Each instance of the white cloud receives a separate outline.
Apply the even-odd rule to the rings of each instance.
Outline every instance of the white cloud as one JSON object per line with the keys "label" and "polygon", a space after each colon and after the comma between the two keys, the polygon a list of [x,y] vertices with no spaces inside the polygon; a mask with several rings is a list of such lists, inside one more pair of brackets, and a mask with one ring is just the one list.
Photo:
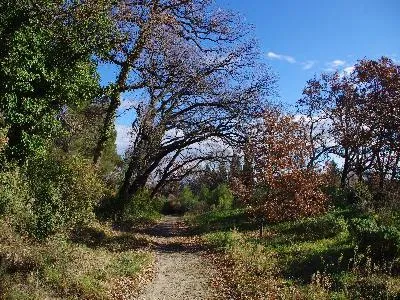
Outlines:
{"label": "white cloud", "polygon": [[346,61],[338,59],[334,60],[326,64],[331,68],[336,68],[344,66],[346,63]]}
{"label": "white cloud", "polygon": [[354,65],[350,64],[343,60],[337,59],[326,63],[325,65],[328,67],[324,68],[324,71],[329,72],[339,72],[339,75],[342,76],[349,75],[354,69]]}
{"label": "white cloud", "polygon": [[123,98],[120,105],[119,109],[124,111],[125,110],[133,108],[137,108],[139,103],[137,100],[133,99],[129,99]]}
{"label": "white cloud", "polygon": [[267,57],[273,60],[282,60],[292,64],[296,63],[296,60],[291,56],[280,54],[279,54],[272,52],[268,52],[267,55]]}
{"label": "white cloud", "polygon": [[277,60],[284,61],[291,64],[296,64],[302,66],[302,69],[305,70],[309,70],[313,68],[318,62],[315,60],[308,60],[301,62],[302,61],[298,61],[292,56],[281,54],[270,51],[265,55],[271,60]]}
{"label": "white cloud", "polygon": [[132,131],[131,126],[116,124],[116,129],[117,135],[116,139],[117,153],[121,155],[123,155],[128,148],[129,148],[131,141],[131,133]]}
{"label": "white cloud", "polygon": [[355,67],[354,65],[349,65],[345,67],[344,67],[340,73],[339,71],[339,76],[342,77],[348,76],[349,75],[354,71]]}
{"label": "white cloud", "polygon": [[347,75],[348,75],[354,71],[355,67],[353,66],[349,66],[345,68],[344,67],[343,72]]}
{"label": "white cloud", "polygon": [[317,62],[315,61],[309,60],[311,61],[306,61],[302,63],[301,63],[303,67],[303,70],[308,70],[314,67]]}

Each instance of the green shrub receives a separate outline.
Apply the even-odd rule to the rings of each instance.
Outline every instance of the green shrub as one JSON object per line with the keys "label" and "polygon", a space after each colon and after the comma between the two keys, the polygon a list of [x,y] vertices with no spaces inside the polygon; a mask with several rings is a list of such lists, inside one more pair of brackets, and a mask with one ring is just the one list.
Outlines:
{"label": "green shrub", "polygon": [[354,186],[352,190],[354,198],[353,199],[354,204],[356,208],[363,212],[372,212],[374,208],[374,197],[369,188],[364,182],[358,181]]}
{"label": "green shrub", "polygon": [[328,213],[328,214],[318,217],[309,218],[294,222],[291,222],[289,227],[280,231],[283,233],[293,233],[298,237],[305,240],[313,240],[325,238],[331,238],[347,230],[347,223],[342,216],[336,216],[332,213]]}
{"label": "green shrub", "polygon": [[195,196],[190,188],[191,187],[185,186],[180,193],[178,199],[180,203],[182,212],[184,212],[191,211],[195,209],[199,201],[199,199]]}
{"label": "green shrub", "polygon": [[25,225],[33,222],[32,204],[29,187],[19,168],[17,168],[12,171],[8,171],[0,173],[0,217],[3,215],[7,215],[18,229],[22,229]]}
{"label": "green shrub", "polygon": [[224,184],[219,184],[215,189],[211,191],[207,188],[203,186],[200,192],[200,199],[204,199],[211,208],[216,208],[222,210],[226,210],[232,208],[233,204],[234,198],[233,194],[229,188],[228,185]]}
{"label": "green shrub", "polygon": [[231,209],[233,205],[234,197],[227,184],[219,184],[214,190],[210,190],[207,186],[203,185],[200,190],[198,195],[194,195],[192,191],[189,186],[185,186],[181,191],[177,198],[169,200],[165,209],[166,212],[184,213],[186,212],[203,213],[209,210],[226,210]]}
{"label": "green shrub", "polygon": [[221,250],[229,251],[230,250],[237,244],[241,241],[241,236],[236,230],[232,230],[230,231],[225,231],[217,232],[210,234],[207,235],[206,238],[209,243],[218,249]]}
{"label": "green shrub", "polygon": [[363,251],[369,251],[372,256],[376,258],[386,258],[391,259],[400,255],[400,232],[395,226],[386,226],[378,224],[373,218],[357,218],[352,220],[350,228],[352,235],[359,247]]}
{"label": "green shrub", "polygon": [[341,188],[342,187],[329,186],[324,189],[325,192],[331,200],[333,205],[336,207],[341,207],[343,208],[349,206],[349,196],[350,192],[349,189]]}
{"label": "green shrub", "polygon": [[199,200],[202,201],[207,202],[205,203],[210,204],[211,198],[211,192],[209,188],[205,185],[203,183],[199,192]]}
{"label": "green shrub", "polygon": [[214,203],[218,209],[225,210],[232,208],[234,198],[233,194],[229,188],[227,184],[221,184],[217,186],[217,188],[212,191],[212,196],[214,200]]}
{"label": "green shrub", "polygon": [[53,153],[45,157],[38,157],[30,160],[22,167],[9,172],[0,173],[0,213],[7,214],[18,230],[23,231],[37,238],[44,238],[53,233],[72,229],[76,225],[89,222],[93,217],[93,208],[95,204],[104,194],[103,184],[91,162],[76,156],[63,156]]}
{"label": "green shrub", "polygon": [[383,208],[378,211],[376,217],[379,224],[387,226],[393,226],[400,230],[400,210],[394,210],[390,208]]}
{"label": "green shrub", "polygon": [[132,223],[141,222],[151,222],[156,220],[159,218],[165,202],[165,200],[161,198],[152,198],[150,190],[146,189],[143,189],[136,194],[131,200],[125,209],[123,213],[122,220],[125,222],[134,222]]}
{"label": "green shrub", "polygon": [[67,157],[61,157],[53,155],[44,159],[37,159],[30,161],[27,167],[27,179],[31,193],[35,200],[33,206],[33,212],[36,218],[36,222],[33,229],[34,235],[41,238],[58,231],[66,229],[72,229],[75,225],[89,222],[94,217],[93,212],[93,207],[101,198],[104,194],[104,187],[94,168],[90,162],[77,156]]}

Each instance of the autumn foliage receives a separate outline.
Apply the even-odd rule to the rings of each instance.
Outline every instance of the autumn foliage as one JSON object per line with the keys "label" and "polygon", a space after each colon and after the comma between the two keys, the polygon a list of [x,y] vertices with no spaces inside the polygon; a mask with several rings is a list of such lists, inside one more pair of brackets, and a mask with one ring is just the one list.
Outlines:
{"label": "autumn foliage", "polygon": [[247,161],[252,161],[252,172],[247,172],[233,180],[233,187],[237,194],[244,199],[255,217],[266,221],[273,222],[309,216],[323,212],[326,208],[327,200],[320,188],[322,184],[322,178],[315,169],[307,168],[307,161],[311,148],[303,136],[304,131],[301,125],[291,116],[285,115],[277,109],[272,109],[264,112],[263,116],[255,127],[244,152]]}
{"label": "autumn foliage", "polygon": [[299,107],[299,113],[304,115],[304,123],[307,128],[309,141],[313,146],[313,163],[318,164],[318,158],[332,156],[340,158],[342,164],[340,172],[340,182],[342,188],[352,188],[359,182],[366,184],[373,194],[374,206],[386,205],[388,201],[395,204],[400,200],[398,191],[400,166],[400,110],[400,66],[390,58],[383,57],[377,60],[369,60],[365,59],[358,61],[351,72],[342,74],[338,73],[324,74],[309,81],[303,92],[303,98],[298,101]]}

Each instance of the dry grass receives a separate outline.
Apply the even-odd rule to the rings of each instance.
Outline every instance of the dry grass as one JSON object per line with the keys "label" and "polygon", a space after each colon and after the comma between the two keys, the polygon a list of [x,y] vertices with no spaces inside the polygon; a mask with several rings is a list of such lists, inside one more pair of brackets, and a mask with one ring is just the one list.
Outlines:
{"label": "dry grass", "polygon": [[16,234],[6,222],[0,221],[0,260],[0,298],[9,299],[133,299],[142,280],[146,280],[146,275],[151,268],[154,259],[152,255],[139,248],[145,245],[145,241],[129,233],[121,233],[113,230],[108,226],[97,224],[82,231],[75,233],[72,240],[63,236],[55,236],[45,242],[39,243]]}

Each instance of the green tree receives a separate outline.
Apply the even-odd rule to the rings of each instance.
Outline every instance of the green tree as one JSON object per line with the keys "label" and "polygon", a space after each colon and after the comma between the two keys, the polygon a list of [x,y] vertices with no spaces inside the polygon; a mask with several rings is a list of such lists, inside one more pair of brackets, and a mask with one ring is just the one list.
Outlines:
{"label": "green tree", "polygon": [[211,198],[213,203],[218,209],[222,209],[223,210],[232,208],[234,198],[232,193],[227,184],[219,184],[212,192],[212,196]]}
{"label": "green tree", "polygon": [[209,188],[206,185],[202,184],[201,187],[199,194],[199,199],[200,201],[204,201],[208,203],[209,203],[211,195]]}
{"label": "green tree", "polygon": [[44,150],[47,142],[53,137],[60,133],[62,128],[60,120],[63,113],[71,107],[78,107],[90,101],[99,91],[99,80],[93,55],[105,48],[107,44],[107,38],[103,38],[111,27],[104,10],[100,5],[95,6],[91,1],[86,2],[76,1],[1,1],[0,6],[2,13],[0,19],[0,42],[2,46],[0,50],[0,110],[7,130],[8,145],[6,150],[7,158],[21,162],[31,155]]}
{"label": "green tree", "polygon": [[195,206],[197,202],[198,204],[198,199],[193,193],[189,186],[184,186],[180,193],[179,198],[180,203],[183,209],[183,211],[187,211],[192,210]]}
{"label": "green tree", "polygon": [[[58,138],[56,144],[65,151],[64,152],[70,155],[80,155],[88,159],[92,159],[93,153],[101,127],[105,112],[104,106],[99,103],[91,103],[91,104],[79,109],[71,109],[63,115],[63,126],[66,132],[62,137]],[[114,171],[115,167],[122,164],[122,158],[117,154],[116,147],[116,138],[117,134],[114,127],[104,148],[103,154],[97,166],[103,175],[107,175]]]}

